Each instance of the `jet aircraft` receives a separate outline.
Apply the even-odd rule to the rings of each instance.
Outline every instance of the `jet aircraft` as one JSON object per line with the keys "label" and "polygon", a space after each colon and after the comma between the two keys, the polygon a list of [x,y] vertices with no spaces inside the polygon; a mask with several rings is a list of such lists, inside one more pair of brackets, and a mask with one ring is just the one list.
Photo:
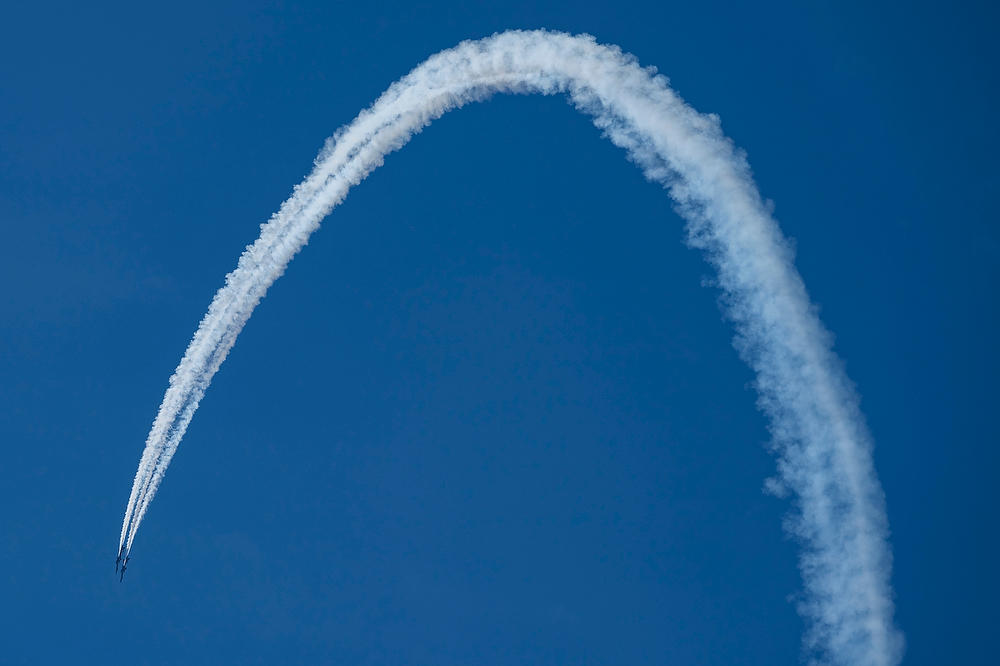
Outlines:
{"label": "jet aircraft", "polygon": [[127,565],[130,558],[129,556],[126,556],[123,563],[122,562],[120,573],[120,582],[122,582]]}

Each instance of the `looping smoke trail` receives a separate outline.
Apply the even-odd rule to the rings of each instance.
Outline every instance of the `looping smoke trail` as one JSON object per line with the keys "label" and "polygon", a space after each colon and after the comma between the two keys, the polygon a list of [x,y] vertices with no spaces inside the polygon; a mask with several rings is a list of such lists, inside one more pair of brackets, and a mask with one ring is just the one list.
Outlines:
{"label": "looping smoke trail", "polygon": [[806,596],[799,609],[808,621],[807,648],[816,661],[846,665],[891,666],[901,659],[902,637],[894,627],[884,498],[873,467],[870,439],[851,386],[831,348],[831,340],[812,308],[785,241],[758,194],[744,158],[723,135],[716,117],[697,114],[669,88],[665,79],[614,47],[597,44],[593,38],[542,31],[512,31],[462,44],[433,56],[391,87],[371,106],[327,141],[311,172],[263,228],[257,241],[245,251],[212,302],[173,376],[146,442],[124,518],[120,545],[128,552],[169,463],[207,387],[258,302],[330,210],[357,184],[423,127],[447,111],[498,93],[564,93],[653,180],[667,188],[687,226],[689,244],[701,249],[717,270],[729,317],[735,322],[738,350],[755,371],[760,408],[769,416],[778,463],[778,484],[797,496],[793,531],[802,544],[801,567]]}

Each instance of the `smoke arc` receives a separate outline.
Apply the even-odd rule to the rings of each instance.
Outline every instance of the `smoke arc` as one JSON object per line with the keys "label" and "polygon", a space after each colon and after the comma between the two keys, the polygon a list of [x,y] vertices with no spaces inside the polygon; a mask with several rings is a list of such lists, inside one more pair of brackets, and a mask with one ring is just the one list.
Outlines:
{"label": "smoke arc", "polygon": [[769,420],[778,470],[775,483],[795,497],[790,529],[801,545],[800,566],[805,593],[798,609],[807,622],[805,647],[812,662],[856,666],[893,666],[902,659],[903,638],[894,625],[887,523],[882,490],[873,465],[872,444],[852,386],[832,348],[831,337],[815,314],[787,243],[757,191],[743,154],[723,135],[717,117],[697,113],[670,89],[666,79],[613,46],[600,45],[591,37],[544,31],[511,31],[464,43],[434,55],[387,89],[377,101],[329,139],[315,161],[314,169],[264,226],[216,294],[172,377],[145,444],[124,517],[118,552],[129,554],[139,527],[204,393],[257,304],[326,215],[392,152],[445,112],[499,93],[564,94],[653,181],[666,188],[686,224],[687,240],[715,267],[740,354],[755,371],[759,405]]}

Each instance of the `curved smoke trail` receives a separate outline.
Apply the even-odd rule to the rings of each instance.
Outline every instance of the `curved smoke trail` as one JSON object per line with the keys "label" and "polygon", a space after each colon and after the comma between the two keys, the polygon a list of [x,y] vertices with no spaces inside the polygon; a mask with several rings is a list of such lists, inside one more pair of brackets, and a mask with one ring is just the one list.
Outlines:
{"label": "curved smoke trail", "polygon": [[245,251],[213,300],[171,380],[142,454],[123,523],[120,551],[127,554],[166,469],[208,385],[258,302],[323,219],[346,193],[426,125],[449,110],[500,93],[564,93],[653,180],[668,189],[686,223],[689,243],[703,250],[716,269],[737,334],[737,348],[755,371],[761,407],[771,421],[781,484],[795,493],[797,510],[793,531],[804,547],[800,562],[807,597],[800,609],[810,625],[806,645],[818,660],[845,665],[890,666],[901,659],[902,637],[894,627],[884,498],[873,467],[870,439],[853,390],[831,348],[831,338],[817,318],[783,236],[761,201],[744,158],[721,133],[717,118],[696,113],[669,88],[666,80],[614,47],[597,44],[593,38],[541,31],[515,31],[467,42],[433,56],[387,90],[371,107],[334,135],[317,157],[313,171],[262,229],[259,239]]}

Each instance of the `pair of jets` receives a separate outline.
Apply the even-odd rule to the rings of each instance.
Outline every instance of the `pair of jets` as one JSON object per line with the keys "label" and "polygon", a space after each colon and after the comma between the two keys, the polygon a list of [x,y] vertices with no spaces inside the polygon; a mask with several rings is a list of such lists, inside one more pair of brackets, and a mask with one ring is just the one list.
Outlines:
{"label": "pair of jets", "polygon": [[120,569],[120,582],[123,581],[124,575],[130,556],[125,553],[124,562],[123,561],[124,548],[120,549],[120,550],[116,560],[115,571],[117,574]]}

